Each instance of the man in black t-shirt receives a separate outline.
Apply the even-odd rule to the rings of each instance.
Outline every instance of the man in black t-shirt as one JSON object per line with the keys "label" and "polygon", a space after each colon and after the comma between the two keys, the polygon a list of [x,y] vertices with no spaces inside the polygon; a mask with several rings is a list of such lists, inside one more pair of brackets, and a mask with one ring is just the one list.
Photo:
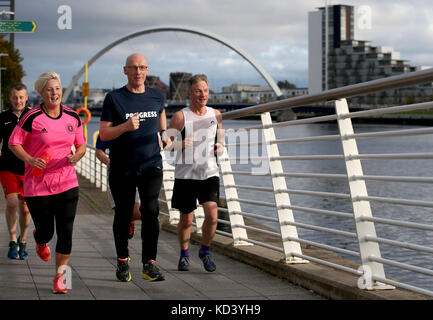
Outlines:
{"label": "man in black t-shirt", "polygon": [[[106,155],[106,150],[109,150],[111,145],[110,141],[105,141],[105,142],[101,140],[99,135],[98,135],[95,147],[95,152],[96,158],[106,165],[109,173],[110,167],[110,158]],[[128,239],[132,239],[135,229],[135,220],[141,220],[140,206],[141,203],[137,189],[135,199],[135,203],[133,211],[132,219],[129,232]],[[115,207],[113,198],[111,194],[111,191],[108,184],[108,196],[111,207],[114,211]]]}
{"label": "man in black t-shirt", "polygon": [[156,265],[157,245],[159,234],[159,209],[158,198],[162,183],[162,164],[160,140],[158,134],[166,130],[166,119],[164,107],[164,96],[161,90],[146,87],[144,83],[149,69],[145,57],[140,54],[132,54],[125,60],[124,73],[129,80],[124,87],[109,92],[104,100],[99,133],[102,141],[111,141],[109,184],[115,204],[115,212],[113,224],[113,231],[117,256],[117,265],[116,276],[119,281],[126,282],[131,280],[129,269],[128,236],[135,199],[136,188],[138,188],[141,201],[140,207],[142,223],[141,235],[142,239],[142,248],[143,278],[152,281],[164,280],[164,277]]}
{"label": "man in black t-shirt", "polygon": [[[27,258],[26,243],[26,237],[31,217],[23,196],[23,184],[25,167],[24,162],[16,157],[8,148],[8,141],[11,134],[19,120],[20,116],[29,110],[26,106],[28,98],[26,85],[22,84],[16,84],[11,88],[9,96],[12,105],[11,109],[5,111],[0,114],[0,140],[2,143],[0,158],[0,179],[6,200],[6,220],[10,238],[8,256],[11,260],[19,258],[23,260]],[[20,229],[20,235],[17,239],[18,207],[20,215],[19,221]]]}

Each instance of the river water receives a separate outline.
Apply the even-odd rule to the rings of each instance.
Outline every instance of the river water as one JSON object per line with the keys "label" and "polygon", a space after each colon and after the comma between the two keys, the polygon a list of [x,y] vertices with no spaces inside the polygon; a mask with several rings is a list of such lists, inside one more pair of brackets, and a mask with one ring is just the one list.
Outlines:
{"label": "river water", "polygon": [[[416,136],[358,140],[358,149],[360,154],[405,153],[433,152],[433,135]],[[431,177],[433,172],[433,162],[428,160],[362,160],[364,175],[375,175]],[[416,183],[378,182],[366,181],[369,196],[424,200],[429,201],[433,194],[433,185]],[[433,224],[433,208],[426,208],[411,206],[394,205],[376,202],[371,202],[373,216],[420,223]],[[336,141],[278,144],[280,156],[305,155],[325,155],[342,154],[341,142]],[[296,173],[332,173],[347,174],[343,160],[291,160],[283,162],[284,171]],[[433,232],[416,230],[376,223],[377,237],[430,246],[433,242]],[[349,194],[348,182],[343,179],[326,179],[286,178],[288,189],[316,191]],[[352,206],[350,200],[325,197],[316,197],[290,194],[291,205],[304,207],[352,213]],[[339,134],[336,123],[323,123],[292,126],[274,129],[278,139]],[[407,249],[380,244],[381,257],[431,269],[433,259],[431,255]],[[294,217],[296,222],[341,230],[356,233],[354,221],[332,216],[312,214],[294,210]],[[355,239],[327,233],[298,228],[298,234],[301,238],[359,252],[358,244]],[[398,280],[433,291],[433,279],[427,276],[417,274],[392,267],[385,266],[386,274]],[[355,133],[370,132],[415,128],[418,126],[408,126],[384,124],[354,124]],[[236,184],[255,186],[271,187],[271,178],[259,175],[249,176],[235,175]],[[273,193],[250,191],[238,189],[239,198],[264,201],[274,203]],[[260,147],[245,147],[236,149],[229,149],[229,155],[261,157],[267,153]],[[274,209],[261,206],[250,205],[241,203],[242,211],[277,217]],[[230,120],[223,123],[225,129],[234,129],[257,125],[260,121],[248,120]],[[92,133],[99,128],[99,119],[94,117],[88,125],[88,136],[91,143]],[[261,136],[253,131],[239,138],[241,142],[262,140]],[[256,159],[252,164],[256,174],[267,169],[267,164]],[[242,164],[238,162],[231,165],[234,171],[244,171],[251,170],[251,165]],[[278,225],[272,222],[261,222],[271,227],[278,229]],[[344,257],[360,263],[359,259],[349,256]],[[224,189],[220,193],[224,197]]]}

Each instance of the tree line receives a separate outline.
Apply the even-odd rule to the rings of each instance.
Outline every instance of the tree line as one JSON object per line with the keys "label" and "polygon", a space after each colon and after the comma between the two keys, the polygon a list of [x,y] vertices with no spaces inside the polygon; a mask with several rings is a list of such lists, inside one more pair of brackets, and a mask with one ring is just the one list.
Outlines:
{"label": "tree line", "polygon": [[3,104],[4,109],[10,108],[11,104],[9,100],[9,93],[12,86],[17,83],[21,82],[25,74],[21,64],[23,60],[18,49],[14,49],[11,43],[3,38],[0,37],[0,53],[4,53],[8,55],[0,57],[1,75],[1,97]]}

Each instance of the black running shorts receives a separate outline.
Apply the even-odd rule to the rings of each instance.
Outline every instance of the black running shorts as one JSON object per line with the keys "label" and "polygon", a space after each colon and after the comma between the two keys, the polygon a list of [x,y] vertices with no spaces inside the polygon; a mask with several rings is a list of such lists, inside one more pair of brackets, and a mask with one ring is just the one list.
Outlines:
{"label": "black running shorts", "polygon": [[202,204],[209,201],[219,203],[219,177],[211,177],[205,180],[177,179],[175,179],[173,194],[171,202],[173,208],[179,209],[180,213],[189,213],[193,211],[197,208],[197,199],[201,205]]}

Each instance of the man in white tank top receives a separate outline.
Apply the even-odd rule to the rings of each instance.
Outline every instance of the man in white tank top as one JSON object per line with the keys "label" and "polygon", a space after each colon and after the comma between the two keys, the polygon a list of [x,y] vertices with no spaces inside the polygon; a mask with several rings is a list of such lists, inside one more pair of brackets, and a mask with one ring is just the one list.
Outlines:
{"label": "man in white tank top", "polygon": [[177,150],[175,173],[175,181],[172,200],[172,207],[181,210],[180,219],[177,229],[181,252],[177,270],[186,271],[190,269],[189,244],[194,211],[197,207],[197,199],[203,206],[205,217],[202,229],[202,243],[199,253],[199,257],[202,261],[205,269],[209,272],[215,271],[216,267],[210,256],[210,245],[216,231],[218,213],[219,191],[219,171],[215,155],[222,155],[224,138],[222,131],[222,120],[221,113],[217,110],[206,106],[209,94],[208,81],[206,75],[195,75],[189,80],[190,86],[188,94],[191,101],[190,106],[175,113],[172,118],[167,132],[173,143],[165,149]]}

